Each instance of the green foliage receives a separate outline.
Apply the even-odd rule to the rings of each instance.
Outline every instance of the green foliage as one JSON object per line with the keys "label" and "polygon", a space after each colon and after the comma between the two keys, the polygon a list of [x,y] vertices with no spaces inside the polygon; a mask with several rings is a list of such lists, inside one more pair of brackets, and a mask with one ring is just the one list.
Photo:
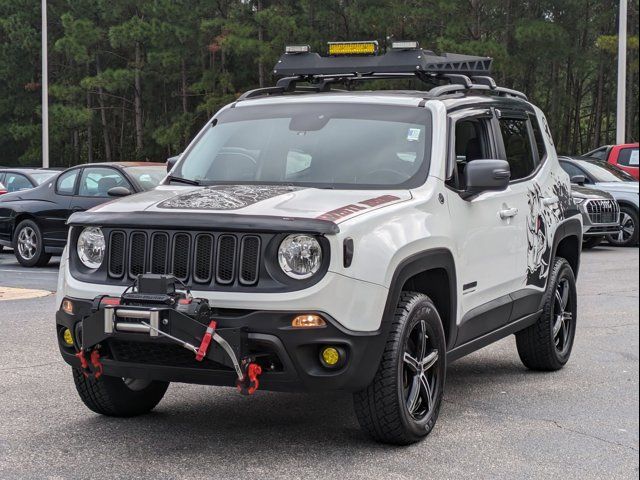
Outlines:
{"label": "green foliage", "polygon": [[[275,83],[270,71],[287,43],[304,43],[325,54],[327,40],[377,39],[383,46],[388,39],[416,39],[427,49],[493,56],[495,77],[499,84],[522,90],[546,111],[559,151],[575,154],[614,140],[617,39],[617,2],[613,0],[535,0],[523,2],[496,0],[214,0],[49,0],[50,158],[55,166],[89,161],[142,159],[159,160],[180,152],[211,115],[248,89]],[[40,160],[40,3],[27,0],[0,0],[0,145],[4,163],[38,164]],[[638,0],[629,1],[627,139],[638,141]],[[370,84],[366,87],[424,88],[418,81]]]}

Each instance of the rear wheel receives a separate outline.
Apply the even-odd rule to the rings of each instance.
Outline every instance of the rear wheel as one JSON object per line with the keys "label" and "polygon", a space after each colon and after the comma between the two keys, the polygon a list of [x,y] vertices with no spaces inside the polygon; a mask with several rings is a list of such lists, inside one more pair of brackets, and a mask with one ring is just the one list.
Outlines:
{"label": "rear wheel", "polygon": [[561,369],[569,359],[573,346],[576,328],[577,299],[575,277],[572,268],[564,258],[557,258],[551,271],[546,291],[543,298],[543,311],[541,316],[535,324],[516,334],[517,349],[521,360],[526,367],[534,370],[551,371]]}
{"label": "rear wheel", "polygon": [[354,407],[359,422],[363,430],[377,441],[387,443],[405,445],[419,441],[430,433],[436,422],[442,401],[446,370],[445,338],[440,317],[435,306],[427,296],[413,292],[403,292],[395,313],[391,329],[378,370],[371,384],[361,391],[354,394]]}
{"label": "rear wheel", "polygon": [[149,412],[161,401],[170,383],[166,382],[136,379],[129,379],[117,377],[102,376],[98,379],[85,377],[81,371],[74,368],[73,373],[74,382],[78,393],[81,399],[90,410],[103,415],[118,417],[127,417],[141,415]]}
{"label": "rear wheel", "polygon": [[591,236],[593,237],[588,237],[583,241],[582,246],[583,249],[590,249],[600,245],[604,238],[605,237],[599,236]]}
{"label": "rear wheel", "polygon": [[638,224],[638,212],[633,208],[625,205],[621,207],[620,216],[620,222],[621,230],[616,234],[607,236],[607,241],[614,246],[626,247],[635,246],[638,244],[639,235]]}
{"label": "rear wheel", "polygon": [[13,244],[14,255],[21,265],[27,267],[44,266],[49,262],[51,255],[45,252],[43,239],[39,226],[32,220],[24,220],[18,224],[14,233]]}

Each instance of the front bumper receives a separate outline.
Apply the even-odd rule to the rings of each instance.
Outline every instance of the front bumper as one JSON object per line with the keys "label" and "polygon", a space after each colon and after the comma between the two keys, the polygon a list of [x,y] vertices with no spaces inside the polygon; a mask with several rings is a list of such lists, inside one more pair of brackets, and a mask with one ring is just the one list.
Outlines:
{"label": "front bumper", "polygon": [[[371,382],[379,364],[387,335],[386,323],[376,332],[361,333],[347,330],[326,314],[321,312],[257,311],[226,309],[215,312],[215,318],[219,328],[240,329],[246,334],[246,347],[251,354],[261,358],[263,371],[260,381],[260,389],[284,391],[360,390]],[[237,377],[233,369],[207,359],[201,362],[196,361],[192,352],[163,338],[154,338],[144,334],[118,333],[106,338],[101,344],[103,370],[105,375],[132,378],[226,386],[234,386]],[[69,314],[61,310],[56,313],[57,330],[61,354],[69,365],[79,369],[80,364],[75,354],[79,348],[78,339],[82,337],[78,327],[84,319],[93,319],[92,302],[71,298],[74,305],[74,315]],[[338,369],[325,369],[320,360],[320,348],[329,345],[339,347],[346,355],[345,360]],[[319,313],[326,321],[326,327],[309,329],[295,329],[291,327],[291,318],[300,313]],[[62,332],[66,327],[74,333],[75,347],[67,347],[62,340]]]}

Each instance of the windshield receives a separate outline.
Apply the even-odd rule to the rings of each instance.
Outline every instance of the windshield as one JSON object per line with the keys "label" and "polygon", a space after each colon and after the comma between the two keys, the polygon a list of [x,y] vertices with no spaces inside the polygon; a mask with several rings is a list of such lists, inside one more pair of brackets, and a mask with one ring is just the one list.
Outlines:
{"label": "windshield", "polygon": [[423,108],[370,105],[305,103],[292,105],[276,105],[232,108],[221,113],[176,168],[174,175],[205,184],[232,184],[236,183],[277,184],[345,188],[410,188],[422,184],[426,178],[431,135],[431,121],[429,112]]}
{"label": "windshield", "polygon": [[50,171],[48,172],[44,172],[30,173],[31,177],[35,180],[38,185],[40,185],[46,181],[59,173],[60,172],[54,171]]}
{"label": "windshield", "polygon": [[633,182],[637,181],[628,173],[604,161],[580,161],[580,166],[590,174],[594,178],[596,182]]}
{"label": "windshield", "polygon": [[127,167],[126,172],[137,181],[138,184],[145,190],[150,190],[159,185],[159,184],[166,175],[166,166],[136,166],[134,167]]}

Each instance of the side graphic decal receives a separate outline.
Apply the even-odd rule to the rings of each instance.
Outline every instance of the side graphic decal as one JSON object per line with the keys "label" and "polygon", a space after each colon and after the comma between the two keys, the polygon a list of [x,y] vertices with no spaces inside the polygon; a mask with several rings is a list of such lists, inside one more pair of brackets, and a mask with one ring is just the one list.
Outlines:
{"label": "side graphic decal", "polygon": [[177,196],[162,202],[158,205],[159,208],[178,209],[219,210],[233,210],[243,208],[261,201],[302,189],[300,187],[286,186],[242,185],[223,185],[221,186],[213,186]]}
{"label": "side graphic decal", "polygon": [[[534,182],[528,193],[529,216],[527,222],[528,257],[527,268],[527,285],[544,288],[549,272],[552,249],[552,233],[557,225],[566,217],[566,212],[573,205],[568,185],[552,173],[552,185],[550,191],[544,194],[539,184]],[[558,202],[551,206],[545,205],[545,199],[550,197],[558,197]]]}

